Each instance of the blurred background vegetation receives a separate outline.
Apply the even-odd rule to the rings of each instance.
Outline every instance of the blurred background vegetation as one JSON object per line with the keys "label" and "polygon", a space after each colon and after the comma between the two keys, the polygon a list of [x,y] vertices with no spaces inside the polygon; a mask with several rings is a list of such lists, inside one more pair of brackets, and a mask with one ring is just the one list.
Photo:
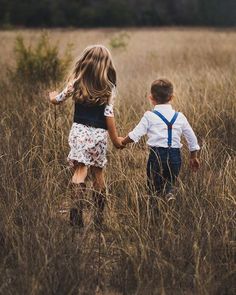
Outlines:
{"label": "blurred background vegetation", "polygon": [[43,0],[39,1],[29,0],[0,0],[0,26],[8,28],[12,26],[37,27],[65,27],[69,26],[80,27],[91,27],[98,26],[102,27],[117,26],[160,26],[165,25],[224,26],[236,26],[236,0],[138,0],[68,0]]}

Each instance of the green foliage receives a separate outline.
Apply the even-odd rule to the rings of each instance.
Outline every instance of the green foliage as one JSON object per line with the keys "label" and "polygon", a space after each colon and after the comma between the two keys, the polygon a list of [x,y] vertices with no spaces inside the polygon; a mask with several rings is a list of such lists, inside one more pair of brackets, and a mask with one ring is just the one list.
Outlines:
{"label": "green foliage", "polygon": [[167,0],[108,0],[48,0],[43,0],[39,1],[27,0],[22,1],[16,0],[0,0],[0,27],[8,27],[9,25],[31,27],[65,27],[69,26],[82,27],[109,27],[113,26],[117,27],[140,26],[181,25],[198,25],[221,26],[236,26],[236,0]]}
{"label": "green foliage", "polygon": [[114,49],[120,48],[122,49],[126,49],[128,45],[128,42],[130,38],[129,34],[126,32],[123,32],[119,33],[120,34],[113,36],[115,37],[112,37],[109,43],[110,47]]}
{"label": "green foliage", "polygon": [[65,72],[71,60],[70,49],[68,48],[65,54],[65,57],[61,58],[58,51],[57,45],[51,45],[47,33],[42,33],[37,44],[33,48],[31,45],[27,47],[24,42],[24,40],[21,36],[17,36],[15,48],[16,56],[16,68],[14,76],[21,81],[28,82],[49,84],[52,82],[57,82],[61,81],[65,74]]}

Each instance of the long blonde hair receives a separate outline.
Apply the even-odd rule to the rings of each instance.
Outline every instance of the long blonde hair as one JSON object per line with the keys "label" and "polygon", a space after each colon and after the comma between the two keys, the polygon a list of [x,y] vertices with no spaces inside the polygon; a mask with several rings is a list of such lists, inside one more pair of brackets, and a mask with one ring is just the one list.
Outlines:
{"label": "long blonde hair", "polygon": [[69,78],[70,82],[73,80],[73,90],[71,94],[73,99],[77,102],[82,103],[93,105],[98,105],[109,104],[113,89],[116,85],[116,71],[109,50],[105,47],[101,45],[93,45],[88,47],[84,50],[79,58],[75,64],[72,73]]}

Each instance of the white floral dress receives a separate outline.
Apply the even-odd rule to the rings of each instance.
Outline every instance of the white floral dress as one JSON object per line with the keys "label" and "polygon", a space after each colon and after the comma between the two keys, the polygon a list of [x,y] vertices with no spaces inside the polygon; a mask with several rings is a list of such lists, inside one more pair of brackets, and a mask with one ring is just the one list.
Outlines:
{"label": "white floral dress", "polygon": [[[85,164],[87,166],[94,166],[98,167],[103,168],[107,162],[106,154],[107,150],[108,133],[106,129],[92,127],[74,122],[72,125],[69,135],[68,142],[69,142],[70,150],[67,160],[72,167],[76,166],[76,164],[81,163]],[[56,100],[59,102],[66,100],[69,97],[72,90],[72,83],[61,92],[61,93],[57,95]],[[104,116],[110,117],[114,117],[113,108],[113,103],[105,106],[104,112]],[[115,94],[115,89],[112,94],[112,102]]]}

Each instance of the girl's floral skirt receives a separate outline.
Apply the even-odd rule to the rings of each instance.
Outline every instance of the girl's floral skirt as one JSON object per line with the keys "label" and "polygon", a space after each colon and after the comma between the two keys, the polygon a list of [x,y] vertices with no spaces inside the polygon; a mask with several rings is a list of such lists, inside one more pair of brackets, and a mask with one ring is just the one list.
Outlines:
{"label": "girl's floral skirt", "polygon": [[67,159],[72,167],[75,167],[77,163],[82,163],[88,166],[104,167],[107,161],[106,157],[107,145],[107,130],[84,125],[83,124],[73,123],[72,128],[71,128],[68,141],[69,141],[70,151]]}

